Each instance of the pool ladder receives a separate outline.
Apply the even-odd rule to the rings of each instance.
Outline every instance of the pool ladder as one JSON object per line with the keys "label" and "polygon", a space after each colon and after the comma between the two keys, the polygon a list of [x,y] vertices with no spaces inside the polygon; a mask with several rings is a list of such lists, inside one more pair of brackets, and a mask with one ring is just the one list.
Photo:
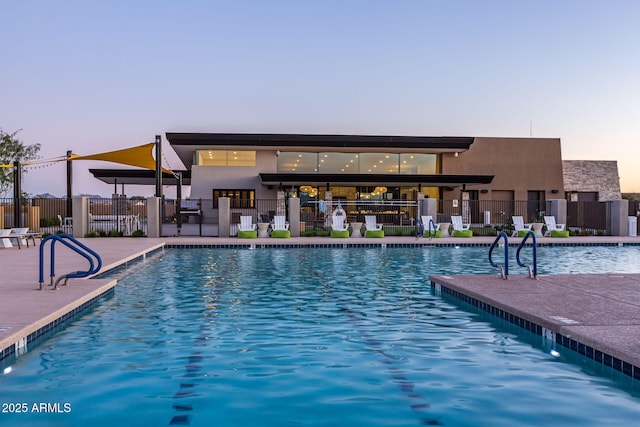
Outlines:
{"label": "pool ladder", "polygon": [[[519,266],[528,269],[528,277],[532,279],[537,279],[537,247],[535,235],[533,231],[528,231],[518,247],[516,253],[516,260]],[[491,266],[495,267],[500,269],[500,274],[501,278],[506,280],[509,278],[508,235],[503,231],[501,231],[496,238],[490,248],[488,256]],[[532,246],[533,254],[532,265],[522,263],[520,259],[520,253],[526,242],[530,236],[532,239]],[[495,263],[492,257],[493,251],[499,244],[502,239],[504,240],[504,265]]]}
{"label": "pool ladder", "polygon": [[[96,273],[102,268],[102,259],[97,253],[68,234],[64,233],[50,235],[41,240],[39,258],[39,289],[42,290],[44,285],[44,249],[47,242],[51,241],[50,262],[50,285],[57,289],[59,283],[64,280],[63,286],[67,284],[68,279],[73,278],[82,278]],[[55,243],[61,243],[88,260],[90,268],[86,271],[75,271],[60,276],[54,283],[55,273]]]}
{"label": "pool ladder", "polygon": [[[432,218],[431,218],[426,226],[427,226],[428,235],[430,240],[435,236],[437,227],[435,223]],[[417,220],[416,235],[416,239],[417,239],[424,236],[425,228],[425,226],[420,219]]]}

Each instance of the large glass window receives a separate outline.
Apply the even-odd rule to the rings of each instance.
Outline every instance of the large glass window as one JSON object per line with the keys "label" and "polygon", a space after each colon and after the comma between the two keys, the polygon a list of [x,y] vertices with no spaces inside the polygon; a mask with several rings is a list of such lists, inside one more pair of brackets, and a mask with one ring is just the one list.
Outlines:
{"label": "large glass window", "polygon": [[397,154],[383,153],[362,153],[360,156],[360,162],[359,173],[364,174],[398,174],[398,163],[399,155]]}
{"label": "large glass window", "polygon": [[319,173],[329,173],[338,174],[342,173],[347,174],[358,174],[358,159],[359,155],[355,153],[322,152],[324,153],[319,153],[319,165],[318,169]]}
{"label": "large glass window", "polygon": [[400,155],[400,174],[407,174],[411,175],[422,174],[437,174],[436,165],[437,154],[410,154],[404,153]]}
{"label": "large glass window", "polygon": [[437,174],[437,154],[395,153],[351,153],[329,152],[312,153],[306,152],[280,152],[277,161],[277,172],[283,173],[363,174]]}
{"label": "large glass window", "polygon": [[317,163],[318,153],[300,152],[282,152],[278,155],[277,162],[277,171],[283,173],[317,173]]}
{"label": "large glass window", "polygon": [[196,158],[198,166],[256,166],[256,151],[240,150],[196,150]]}

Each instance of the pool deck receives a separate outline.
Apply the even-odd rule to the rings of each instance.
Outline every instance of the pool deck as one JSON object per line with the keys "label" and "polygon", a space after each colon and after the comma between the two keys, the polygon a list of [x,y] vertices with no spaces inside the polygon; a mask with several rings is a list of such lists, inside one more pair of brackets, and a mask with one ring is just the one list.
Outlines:
{"label": "pool deck", "polygon": [[[635,378],[640,379],[640,274],[563,275],[541,275],[535,281],[521,274],[511,275],[508,280],[502,280],[496,269],[496,275],[435,275],[430,277],[431,285],[439,292],[448,294],[508,320]],[[68,285],[54,291],[49,284],[49,244],[45,258],[45,290],[39,290],[39,247],[0,248],[0,263],[2,271],[0,278],[0,359],[24,352],[33,339],[111,291],[117,285],[114,279],[70,279]],[[290,247],[302,246],[387,245],[490,245],[496,238],[488,237],[429,239],[409,237],[387,237],[380,239],[350,238],[346,239],[308,238],[275,239],[267,238],[249,239],[202,237],[168,237],[164,238],[95,238],[79,240],[98,253],[103,261],[102,272],[127,264],[167,245],[206,246],[254,245],[258,247],[284,245]],[[640,244],[640,237],[572,237],[563,239],[537,238],[538,245],[559,245]],[[87,269],[87,260],[61,245],[56,247],[56,274]],[[512,238],[510,244],[518,243],[520,239]]]}

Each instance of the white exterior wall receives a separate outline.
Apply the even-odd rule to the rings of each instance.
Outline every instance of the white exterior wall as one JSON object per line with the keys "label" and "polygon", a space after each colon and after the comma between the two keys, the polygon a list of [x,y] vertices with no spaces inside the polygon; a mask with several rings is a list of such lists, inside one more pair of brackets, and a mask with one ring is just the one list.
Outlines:
{"label": "white exterior wall", "polygon": [[212,189],[255,189],[255,195],[256,199],[276,198],[277,188],[269,189],[260,182],[259,173],[275,173],[277,170],[277,162],[276,151],[256,151],[256,167],[227,167],[205,166],[192,166],[191,179],[191,199],[212,199],[213,196]]}

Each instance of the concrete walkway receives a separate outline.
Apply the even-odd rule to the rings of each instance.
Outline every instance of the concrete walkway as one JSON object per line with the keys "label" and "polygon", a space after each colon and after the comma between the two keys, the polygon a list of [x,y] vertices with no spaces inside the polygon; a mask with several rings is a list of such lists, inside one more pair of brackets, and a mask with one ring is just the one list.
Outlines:
{"label": "concrete walkway", "polygon": [[[49,285],[49,244],[45,259],[45,290],[39,290],[39,247],[7,248],[0,249],[0,359],[14,353],[24,352],[33,338],[49,329],[70,314],[76,312],[102,295],[111,291],[116,284],[114,279],[71,279],[69,285],[54,291]],[[552,286],[563,286],[554,298],[557,301],[574,301],[577,308],[586,307],[585,313],[598,309],[596,318],[603,319],[605,314],[611,319],[620,318],[630,320],[626,323],[589,324],[579,313],[568,313],[530,304],[526,298],[541,298],[534,293],[512,293],[512,299],[497,301],[495,296],[504,292],[504,283],[486,286],[487,297],[505,310],[532,320],[561,334],[584,337],[584,343],[602,349],[626,362],[640,367],[640,346],[630,345],[632,341],[640,343],[640,315],[633,315],[630,307],[611,297],[606,297],[583,285],[587,282],[593,283],[600,279],[580,280],[577,276],[557,276],[559,283]],[[408,237],[386,237],[382,239],[349,238],[337,239],[315,237],[282,239],[262,238],[254,239],[184,237],[172,238],[104,238],[80,239],[80,241],[98,253],[103,258],[103,272],[136,259],[167,244],[196,246],[207,245],[284,245],[292,246],[356,245],[490,245],[496,238],[487,237],[432,239]],[[594,244],[640,244],[640,237],[574,237],[566,239],[538,238],[538,244],[564,244],[571,245]],[[87,261],[62,245],[56,245],[56,275],[87,268]],[[614,278],[616,283],[624,286],[624,293],[618,297],[627,301],[640,301],[640,279],[627,275]],[[564,317],[580,322],[579,326],[575,325],[567,326],[558,321],[556,326],[544,320],[544,316]],[[527,288],[537,289],[550,283],[552,275]],[[480,300],[481,287],[474,287],[472,295]],[[601,345],[596,335],[613,337]],[[490,277],[495,280],[497,276],[475,276],[484,282]],[[588,328],[594,332],[589,338],[585,335]],[[511,239],[509,243],[518,243],[520,239]],[[468,292],[463,286],[459,286],[460,292]],[[515,288],[517,279],[508,285]],[[530,306],[531,313],[523,309]],[[450,283],[440,277],[442,283]],[[614,281],[610,276],[607,281]],[[585,331],[581,336],[579,330]]]}

